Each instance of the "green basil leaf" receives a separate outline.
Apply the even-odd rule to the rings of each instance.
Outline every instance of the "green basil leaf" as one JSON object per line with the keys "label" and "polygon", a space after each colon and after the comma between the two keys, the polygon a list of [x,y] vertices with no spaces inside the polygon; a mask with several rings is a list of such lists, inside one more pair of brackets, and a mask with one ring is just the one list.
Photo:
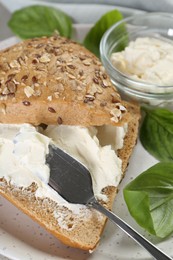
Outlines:
{"label": "green basil leaf", "polygon": [[165,238],[173,232],[173,163],[162,162],[155,165],[146,171],[141,174],[125,187],[124,192],[124,197],[128,208],[130,213],[137,223],[145,229],[150,233],[155,235],[161,238]]}
{"label": "green basil leaf", "polygon": [[71,18],[61,11],[53,8],[44,6],[34,5],[35,6],[31,6],[24,8],[20,9],[13,13],[11,18],[8,23],[9,26],[14,33],[18,36],[23,39],[38,37],[45,36],[50,36],[57,32],[62,36],[69,37],[71,37],[72,31],[72,23]]}
{"label": "green basil leaf", "polygon": [[146,113],[146,115],[142,124],[140,132],[140,139],[142,144],[147,151],[159,160],[162,161],[172,161],[173,159],[173,113],[170,111],[166,109],[162,108],[153,109],[147,108],[146,107],[142,109],[144,109]]}
{"label": "green basil leaf", "polygon": [[123,17],[121,13],[117,10],[113,10],[109,12],[108,12],[99,19],[96,23],[91,29],[86,36],[83,43],[85,47],[95,54],[95,55],[99,57],[100,54],[99,49],[100,41],[103,35],[106,31],[108,29],[114,24],[119,21],[123,19]]}

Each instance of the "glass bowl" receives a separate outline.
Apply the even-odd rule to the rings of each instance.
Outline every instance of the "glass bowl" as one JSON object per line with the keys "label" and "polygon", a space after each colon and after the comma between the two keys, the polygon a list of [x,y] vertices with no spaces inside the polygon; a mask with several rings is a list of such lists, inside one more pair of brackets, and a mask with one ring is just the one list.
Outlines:
{"label": "glass bowl", "polygon": [[111,27],[103,36],[100,45],[100,49],[101,59],[103,64],[113,83],[119,91],[123,97],[127,100],[135,100],[141,103],[145,103],[156,106],[165,106],[172,107],[173,95],[173,84],[169,86],[159,85],[152,83],[147,83],[143,81],[134,79],[114,67],[111,61],[111,57],[112,53],[118,52],[123,50],[127,46],[130,41],[133,41],[137,38],[146,37],[150,37],[159,39],[173,44],[173,15],[165,13],[145,13],[147,14],[136,15],[122,20]]}

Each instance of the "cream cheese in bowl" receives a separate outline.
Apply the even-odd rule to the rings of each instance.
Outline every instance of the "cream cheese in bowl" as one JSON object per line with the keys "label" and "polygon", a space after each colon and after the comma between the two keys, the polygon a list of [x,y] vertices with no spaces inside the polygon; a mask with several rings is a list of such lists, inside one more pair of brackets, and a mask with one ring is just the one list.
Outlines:
{"label": "cream cheese in bowl", "polygon": [[173,98],[173,32],[173,17],[171,14],[159,13],[148,13],[150,14],[137,15],[127,18],[113,25],[104,35],[100,44],[100,49],[101,59],[113,83],[118,89],[124,99],[137,101],[142,104],[145,103],[156,106],[162,106],[172,108]]}
{"label": "cream cheese in bowl", "polygon": [[[136,41],[131,41],[127,47],[121,52],[116,52],[111,55],[111,62],[118,70],[132,78],[136,80],[143,81],[147,83],[152,83],[163,86],[169,86],[173,85],[173,43],[172,43],[155,38],[147,37],[142,37],[135,40]],[[155,88],[155,91],[159,91],[159,89]]]}

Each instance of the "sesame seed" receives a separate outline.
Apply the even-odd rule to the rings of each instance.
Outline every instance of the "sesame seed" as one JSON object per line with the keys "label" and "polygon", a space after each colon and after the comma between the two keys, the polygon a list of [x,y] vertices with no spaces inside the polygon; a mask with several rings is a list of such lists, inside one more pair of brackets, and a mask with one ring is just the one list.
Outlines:
{"label": "sesame seed", "polygon": [[49,101],[52,101],[52,95],[51,95],[47,97],[48,102]]}
{"label": "sesame seed", "polygon": [[95,97],[91,95],[87,94],[89,95],[85,95],[84,103],[88,103],[90,101],[94,101]]}
{"label": "sesame seed", "polygon": [[73,75],[68,73],[68,77],[71,79],[75,79],[76,77]]}
{"label": "sesame seed", "polygon": [[30,97],[34,94],[34,89],[32,87],[28,86],[27,85],[24,89],[24,91],[25,95],[29,98]]}
{"label": "sesame seed", "polygon": [[90,59],[87,59],[82,61],[85,66],[90,66],[91,64],[91,63]]}

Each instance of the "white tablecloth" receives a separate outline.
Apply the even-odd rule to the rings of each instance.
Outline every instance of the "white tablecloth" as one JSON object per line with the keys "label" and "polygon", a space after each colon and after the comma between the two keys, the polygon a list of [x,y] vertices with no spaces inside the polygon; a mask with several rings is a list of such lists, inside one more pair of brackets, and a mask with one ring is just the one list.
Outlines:
{"label": "white tablecloth", "polygon": [[[69,3],[76,3],[81,4],[85,3],[92,4],[96,3],[97,4],[116,5],[120,6],[125,7],[133,8],[147,11],[168,12],[173,12],[173,0],[40,0],[42,1],[58,3],[64,3],[62,4]],[[4,0],[7,1],[8,3],[8,0]]]}

